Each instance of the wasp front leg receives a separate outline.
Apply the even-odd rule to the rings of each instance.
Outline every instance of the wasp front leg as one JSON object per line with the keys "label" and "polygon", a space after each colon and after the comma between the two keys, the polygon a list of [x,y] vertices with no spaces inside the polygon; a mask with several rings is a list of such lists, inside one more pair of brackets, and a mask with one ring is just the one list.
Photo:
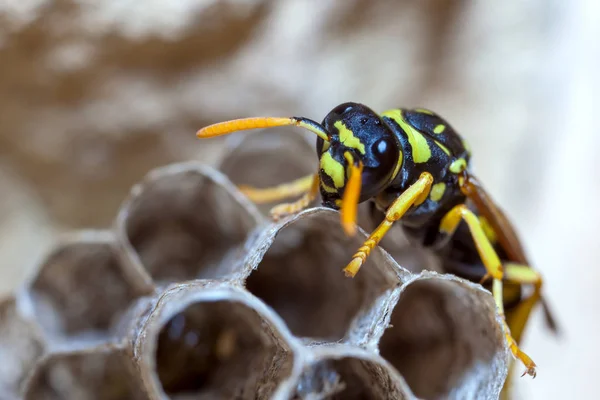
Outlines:
{"label": "wasp front leg", "polygon": [[274,202],[304,194],[310,191],[312,185],[314,180],[314,173],[299,179],[272,187],[264,188],[260,188],[244,185],[237,186],[253,203],[261,204]]}
{"label": "wasp front leg", "polygon": [[355,276],[367,258],[373,248],[382,240],[384,236],[390,229],[394,222],[398,221],[414,204],[419,204],[429,194],[433,180],[433,176],[425,171],[420,178],[405,191],[393,202],[386,212],[385,218],[353,256],[352,261],[348,264],[344,270],[346,276],[351,277]]}
{"label": "wasp front leg", "polygon": [[253,202],[259,204],[269,203],[300,195],[304,195],[295,202],[287,203],[282,203],[273,207],[270,212],[272,219],[277,220],[287,215],[298,212],[307,207],[316,197],[318,193],[319,178],[317,174],[312,174],[293,181],[267,188],[260,188],[244,185],[238,186],[238,189],[248,197]]}
{"label": "wasp front leg", "polygon": [[[508,327],[504,313],[503,284],[503,280],[505,277],[505,270],[495,250],[485,234],[480,221],[476,215],[463,204],[461,204],[449,211],[442,220],[440,227],[440,231],[446,234],[453,235],[462,219],[466,222],[474,241],[480,257],[486,269],[487,273],[493,280],[492,292],[498,312],[501,316],[504,327],[506,339],[513,356],[524,364],[526,368],[525,374],[535,377],[536,373],[536,365],[530,357],[519,349],[517,343],[512,336]],[[512,269],[510,274],[514,277],[514,272]]]}
{"label": "wasp front leg", "polygon": [[[315,200],[319,191],[319,174],[315,174],[311,176],[310,185],[308,189],[304,195],[296,201],[291,203],[282,203],[272,208],[270,212],[271,216],[275,221],[285,216],[296,213],[309,206],[311,202]],[[302,181],[302,185],[306,183]],[[297,181],[301,183],[301,180]]]}

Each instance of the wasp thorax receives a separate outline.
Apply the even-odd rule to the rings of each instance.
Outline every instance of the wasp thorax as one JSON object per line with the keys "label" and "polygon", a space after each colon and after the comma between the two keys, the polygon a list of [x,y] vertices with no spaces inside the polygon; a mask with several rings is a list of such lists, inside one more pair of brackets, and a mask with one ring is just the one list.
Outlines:
{"label": "wasp thorax", "polygon": [[323,125],[330,135],[330,144],[318,139],[317,147],[321,160],[321,178],[324,183],[323,187],[324,196],[331,198],[340,196],[348,178],[347,173],[349,160],[345,155],[348,151],[356,162],[361,161],[363,165],[362,182],[360,201],[365,201],[379,193],[389,184],[396,174],[402,162],[402,156],[398,140],[377,113],[362,104],[354,103],[344,103],[334,108],[324,119]]}

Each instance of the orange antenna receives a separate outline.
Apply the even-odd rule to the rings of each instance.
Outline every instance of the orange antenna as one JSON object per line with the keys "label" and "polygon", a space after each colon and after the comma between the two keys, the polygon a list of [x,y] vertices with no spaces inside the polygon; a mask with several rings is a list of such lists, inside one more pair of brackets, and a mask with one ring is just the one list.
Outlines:
{"label": "orange antenna", "polygon": [[239,119],[217,123],[203,128],[198,131],[196,135],[200,138],[208,138],[228,134],[236,131],[287,126],[298,126],[306,129],[316,134],[325,141],[329,142],[329,136],[325,128],[316,122],[306,118],[298,117],[257,117],[253,118]]}

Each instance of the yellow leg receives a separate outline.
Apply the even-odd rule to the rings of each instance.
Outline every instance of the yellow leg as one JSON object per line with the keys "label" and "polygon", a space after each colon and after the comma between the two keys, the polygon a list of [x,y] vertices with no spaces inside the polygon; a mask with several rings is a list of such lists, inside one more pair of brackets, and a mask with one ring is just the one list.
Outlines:
{"label": "yellow leg", "polygon": [[398,197],[387,210],[385,218],[353,256],[351,262],[345,267],[344,271],[347,277],[354,277],[366,260],[371,251],[381,240],[391,227],[395,221],[399,220],[408,210],[414,204],[419,204],[423,198],[427,196],[433,182],[433,178],[431,174],[424,172],[419,179]]}
{"label": "yellow leg", "polygon": [[311,178],[311,184],[309,189],[307,193],[298,200],[294,202],[290,203],[286,203],[280,204],[276,206],[271,209],[270,213],[273,219],[277,220],[287,215],[293,214],[298,212],[307,207],[317,196],[319,188],[319,174],[314,174]]}
{"label": "yellow leg", "polygon": [[[536,366],[529,356],[520,350],[516,342],[513,338],[511,334],[504,315],[503,288],[504,269],[496,252],[485,234],[478,217],[463,204],[455,207],[443,218],[440,226],[440,230],[450,235],[454,233],[462,219],[466,222],[473,238],[479,255],[483,262],[488,274],[493,280],[492,292],[498,311],[501,316],[505,330],[506,339],[513,356],[524,364],[527,369],[525,373],[535,377],[536,373]],[[517,273],[513,271],[513,275]]]}
{"label": "yellow leg", "polygon": [[510,263],[506,263],[504,267],[505,272],[504,277],[505,281],[521,284],[529,284],[533,285],[534,291],[531,296],[524,300],[513,310],[507,314],[507,322],[516,341],[519,342],[530,314],[533,308],[540,300],[543,281],[541,275],[535,270],[528,266]]}
{"label": "yellow leg", "polygon": [[[519,304],[512,310],[506,314],[507,323],[510,328],[513,337],[517,343],[520,343],[523,332],[533,308],[541,298],[542,278],[540,274],[528,266],[510,263],[506,263],[504,267],[505,273],[504,277],[506,282],[521,284],[531,284],[534,288],[533,294]],[[512,372],[513,368],[511,365],[509,372],[501,398],[507,400],[511,397],[509,392],[512,385]]]}
{"label": "yellow leg", "polygon": [[257,188],[240,184],[239,189],[255,203],[268,203],[278,201],[303,194],[309,191],[314,179],[314,175],[312,174],[293,181],[269,188]]}

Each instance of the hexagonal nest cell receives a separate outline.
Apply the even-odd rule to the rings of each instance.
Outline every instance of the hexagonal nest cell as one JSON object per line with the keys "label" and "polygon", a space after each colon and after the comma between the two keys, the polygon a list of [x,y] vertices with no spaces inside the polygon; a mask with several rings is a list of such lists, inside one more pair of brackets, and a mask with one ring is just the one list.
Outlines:
{"label": "hexagonal nest cell", "polygon": [[134,188],[130,197],[119,214],[118,229],[125,243],[130,247],[131,253],[158,283],[178,282],[200,278],[217,278],[226,276],[235,270],[235,261],[240,259],[246,239],[259,222],[261,218],[256,209],[219,173],[195,163],[187,163],[158,169],[151,172],[142,183]]}
{"label": "hexagonal nest cell", "polygon": [[487,292],[463,281],[429,273],[403,286],[399,300],[391,316],[390,325],[379,342],[380,355],[398,370],[418,397],[426,399],[434,399],[471,393],[499,392],[502,387],[494,383],[495,378],[506,376],[506,349],[499,345],[503,340],[503,332],[496,320],[493,301]]}
{"label": "hexagonal nest cell", "polygon": [[[149,322],[139,337],[138,349],[143,349],[144,355],[140,360],[141,367],[163,392],[173,399],[196,398],[204,399],[215,398],[269,398],[279,383],[291,375],[295,356],[288,339],[289,335],[285,328],[270,319],[268,309],[260,304],[258,300],[238,289],[220,286],[212,289],[200,285],[178,286],[168,290],[164,297],[169,299],[169,304],[160,302],[149,318]],[[174,307],[170,297],[177,297],[178,306]],[[155,354],[151,360],[146,357],[151,353]]]}
{"label": "hexagonal nest cell", "polygon": [[497,398],[506,376],[508,353],[490,293],[478,286],[451,276],[428,273],[416,275],[400,267],[382,248],[376,247],[355,278],[347,278],[342,271],[367,236],[363,232],[348,238],[340,227],[338,212],[322,208],[311,208],[277,222],[267,221],[229,179],[212,168],[195,163],[182,163],[155,169],[134,187],[119,212],[112,231],[83,231],[59,242],[40,265],[33,281],[0,306],[0,397],[6,393],[9,399],[190,399],[227,398],[284,400],[288,399],[445,398]]}
{"label": "hexagonal nest cell", "polygon": [[141,384],[131,367],[130,358],[123,350],[112,346],[99,346],[101,347],[66,353],[56,353],[42,359],[35,372],[28,383],[28,389],[25,394],[25,400],[61,400],[66,399],[93,400],[97,399],[108,400],[144,400],[149,398],[140,388]]}
{"label": "hexagonal nest cell", "polygon": [[314,398],[324,398],[334,400],[346,399],[350,400],[379,399],[389,398],[398,399],[408,399],[414,397],[401,377],[384,361],[376,355],[366,351],[349,346],[325,345],[313,348],[315,360],[304,369],[291,398],[295,400]]}
{"label": "hexagonal nest cell", "polygon": [[48,334],[55,339],[71,340],[72,336],[104,337],[110,334],[121,315],[134,299],[150,293],[149,289],[133,280],[122,260],[114,235],[110,232],[98,231],[87,231],[76,233],[60,242],[42,264],[29,288],[37,320]]}
{"label": "hexagonal nest cell", "polygon": [[338,341],[346,337],[353,323],[359,324],[360,318],[369,315],[371,309],[378,306],[384,296],[400,282],[389,259],[375,249],[355,278],[346,278],[342,271],[365,238],[360,236],[349,238],[340,227],[338,213],[324,209],[312,209],[304,212],[273,228],[265,241],[270,242],[270,246],[247,279],[245,288],[274,309],[285,321],[295,335],[321,341]]}
{"label": "hexagonal nest cell", "polygon": [[[241,134],[229,138],[229,148],[220,163],[219,168],[234,184],[242,186],[250,186],[258,188],[266,188],[289,182],[299,178],[316,172],[316,156],[314,143],[311,147],[309,140],[314,141],[314,134],[304,135],[304,132],[281,132],[273,130],[268,130],[248,135]],[[277,202],[270,202],[257,205],[263,214],[268,215],[270,210]],[[277,171],[272,170],[277,167]]]}

